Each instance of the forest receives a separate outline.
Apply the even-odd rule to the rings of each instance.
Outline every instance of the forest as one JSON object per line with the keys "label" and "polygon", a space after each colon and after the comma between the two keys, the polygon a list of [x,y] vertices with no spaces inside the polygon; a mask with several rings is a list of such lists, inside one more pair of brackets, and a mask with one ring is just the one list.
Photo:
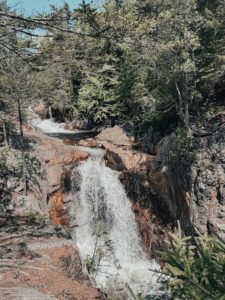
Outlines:
{"label": "forest", "polygon": [[34,99],[42,99],[61,112],[62,118],[85,117],[94,125],[130,121],[138,135],[150,127],[160,127],[161,131],[173,130],[178,126],[191,130],[195,123],[206,121],[208,116],[223,105],[224,89],[224,1],[175,1],[142,1],[106,1],[100,11],[84,1],[78,9],[71,10],[66,4],[61,8],[53,7],[50,14],[33,18],[21,15],[9,8],[6,1],[1,1],[1,37],[0,41],[1,59],[1,97],[7,107],[2,118],[9,119],[14,113],[12,107],[16,106],[15,93],[19,96],[22,107]]}
{"label": "forest", "polygon": [[[225,97],[225,0],[105,0],[100,8],[83,0],[77,9],[72,8],[65,2],[62,7],[51,5],[50,12],[29,16],[10,6],[7,0],[0,0],[0,175],[4,177],[9,172],[13,172],[6,165],[6,156],[21,150],[19,157],[23,161],[20,176],[29,177],[33,171],[25,147],[24,127],[29,117],[28,107],[35,103],[41,102],[49,106],[56,121],[69,123],[78,120],[86,124],[89,130],[99,130],[117,125],[128,129],[130,135],[134,136],[135,145],[138,150],[155,155],[155,149],[158,143],[168,136],[176,136],[178,156],[174,163],[184,162],[185,167],[196,160],[196,152],[200,151],[199,140],[217,134],[225,123],[224,113]],[[171,281],[167,280],[173,299],[225,299],[224,281],[225,263],[225,243],[218,237],[205,237],[189,231],[190,238],[172,233],[162,256],[168,264],[163,273],[172,277]],[[216,195],[221,199],[221,191]],[[26,171],[24,176],[24,164]]]}

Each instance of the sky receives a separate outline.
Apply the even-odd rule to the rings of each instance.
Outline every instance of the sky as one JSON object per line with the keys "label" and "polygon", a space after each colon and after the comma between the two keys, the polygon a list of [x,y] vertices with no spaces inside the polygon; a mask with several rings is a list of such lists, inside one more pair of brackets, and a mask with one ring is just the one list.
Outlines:
{"label": "sky", "polygon": [[[8,0],[8,4],[12,7],[18,9],[20,12],[21,10],[27,14],[31,15],[38,11],[39,12],[48,12],[49,6],[49,4],[53,4],[58,6],[62,6],[64,2],[65,1],[59,0]],[[66,2],[71,6],[69,7],[73,8],[77,7],[82,0],[66,0]],[[100,0],[90,0],[85,2],[91,2],[96,4],[100,3]]]}

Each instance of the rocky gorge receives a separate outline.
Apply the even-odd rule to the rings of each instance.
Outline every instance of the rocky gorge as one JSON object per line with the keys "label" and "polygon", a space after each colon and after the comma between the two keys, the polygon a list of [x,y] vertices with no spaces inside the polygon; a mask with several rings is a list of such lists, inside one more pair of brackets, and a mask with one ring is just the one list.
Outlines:
{"label": "rocky gorge", "polygon": [[[71,176],[73,168],[90,157],[89,148],[99,148],[105,151],[104,158],[105,164],[113,170],[120,172],[119,178],[125,188],[127,196],[131,200],[132,206],[140,232],[143,247],[150,257],[157,258],[157,251],[161,249],[168,233],[172,231],[178,220],[184,231],[190,234],[192,231],[213,233],[224,239],[225,187],[224,153],[225,133],[223,126],[219,126],[216,131],[209,135],[196,137],[194,153],[195,159],[182,161],[177,153],[177,137],[173,134],[165,138],[158,143],[154,154],[149,154],[137,148],[133,139],[119,126],[103,129],[96,137],[80,140],[79,147],[72,145],[64,140],[45,135],[38,130],[32,130],[28,127],[24,128],[25,137],[30,141],[31,147],[29,151],[40,163],[36,178],[39,184],[34,186],[30,180],[25,194],[23,179],[10,176],[1,179],[1,197],[8,200],[5,206],[1,208],[1,246],[3,271],[1,275],[1,288],[3,299],[16,299],[15,294],[24,294],[24,299],[28,299],[31,292],[38,299],[104,299],[105,296],[92,286],[88,276],[83,274],[83,270],[79,252],[71,238],[72,227],[69,210],[71,206],[66,196],[71,189]],[[58,281],[59,285],[49,279],[53,275]],[[16,279],[18,288],[12,289]]]}
{"label": "rocky gorge", "polygon": [[89,154],[64,144],[61,140],[46,136],[39,132],[32,131],[29,127],[24,127],[24,133],[29,142],[32,150],[29,150],[30,156],[39,162],[37,172],[27,179],[27,190],[26,192],[23,179],[12,173],[1,178],[1,199],[3,200],[1,210],[1,236],[0,240],[1,268],[0,299],[99,299],[103,299],[101,293],[93,287],[87,275],[83,273],[79,251],[72,240],[69,229],[68,216],[64,203],[63,195],[64,191],[64,176],[70,169],[72,165],[87,158]]}
{"label": "rocky gorge", "polygon": [[[135,150],[133,141],[118,127],[103,130],[96,138],[80,142],[82,146],[103,147],[106,151],[105,157],[106,164],[112,168],[121,172],[121,179],[126,189],[128,195],[134,204],[134,210],[139,221],[143,240],[146,247],[158,248],[159,244],[165,237],[167,232],[171,231],[179,220],[184,231],[189,234],[193,232],[208,233],[214,233],[224,239],[224,187],[225,171],[224,160],[225,130],[223,126],[218,127],[214,124],[215,133],[198,136],[193,139],[194,146],[193,153],[194,159],[189,157],[185,158],[185,154],[179,154],[177,137],[173,134],[160,141],[156,147],[156,153],[152,155]],[[216,117],[223,119],[223,114]]]}

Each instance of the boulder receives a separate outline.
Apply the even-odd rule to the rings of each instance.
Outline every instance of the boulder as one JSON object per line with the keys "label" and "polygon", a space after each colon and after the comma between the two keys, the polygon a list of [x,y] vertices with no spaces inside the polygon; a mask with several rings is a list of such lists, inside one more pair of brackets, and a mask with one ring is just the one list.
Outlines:
{"label": "boulder", "polygon": [[113,145],[126,146],[132,146],[132,139],[129,137],[127,135],[123,129],[118,126],[115,126],[115,127],[103,129],[100,134],[97,135],[96,138],[97,141],[105,141],[115,144]]}
{"label": "boulder", "polygon": [[47,169],[47,174],[48,184],[50,188],[59,187],[60,187],[62,183],[63,166],[62,164],[58,164],[56,165],[50,165]]}
{"label": "boulder", "polygon": [[[178,154],[176,135],[172,135],[165,138],[157,145],[157,152],[154,156],[139,151],[135,151],[131,148],[118,145],[113,142],[102,142],[106,152],[105,158],[108,166],[118,171],[122,171],[121,178],[127,191],[128,196],[135,202],[140,201],[144,207],[151,207],[151,211],[155,214],[166,224],[176,225],[179,219],[183,229],[189,234],[193,229],[203,233],[212,231],[225,240],[225,163],[225,128],[221,127],[215,134],[200,138],[196,142],[197,149],[194,153],[194,159],[189,159],[190,152],[186,158],[184,154],[179,159]],[[106,135],[100,134],[100,137],[110,140]]]}
{"label": "boulder", "polygon": [[88,121],[86,120],[80,119],[76,119],[78,120],[74,120],[71,122],[66,123],[64,127],[65,129],[72,130],[78,129],[79,130],[86,130],[88,126]]}
{"label": "boulder", "polygon": [[103,147],[102,143],[97,141],[96,139],[90,138],[89,139],[81,140],[79,142],[79,146],[93,148],[99,148]]}

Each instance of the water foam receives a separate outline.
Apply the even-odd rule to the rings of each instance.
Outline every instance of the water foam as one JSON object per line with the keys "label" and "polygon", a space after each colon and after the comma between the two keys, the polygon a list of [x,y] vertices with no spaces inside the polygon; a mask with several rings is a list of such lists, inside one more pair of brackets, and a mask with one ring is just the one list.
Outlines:
{"label": "water foam", "polygon": [[[123,284],[128,284],[136,294],[140,293],[144,295],[153,294],[155,295],[159,293],[160,287],[157,274],[148,270],[151,269],[161,270],[159,266],[155,261],[151,261],[146,258],[141,246],[140,236],[131,204],[119,179],[119,173],[105,166],[103,159],[104,152],[101,150],[91,150],[92,156],[86,161],[82,162],[74,169],[72,178],[74,183],[73,202],[73,210],[70,212],[75,215],[75,219],[76,227],[73,234],[80,251],[83,261],[88,255],[92,257],[95,248],[101,248],[103,252],[103,257],[100,262],[94,277],[97,285],[103,289],[107,288],[113,280]],[[99,221],[105,224],[106,228],[104,233],[97,238],[93,233],[93,229]]]}
{"label": "water foam", "polygon": [[60,123],[56,122],[54,118],[48,119],[42,119],[32,110],[32,106],[27,109],[28,115],[27,120],[28,118],[28,124],[34,129],[40,129],[45,133],[61,133],[72,134],[77,132],[77,130],[68,130],[63,127],[65,127],[65,123]]}

